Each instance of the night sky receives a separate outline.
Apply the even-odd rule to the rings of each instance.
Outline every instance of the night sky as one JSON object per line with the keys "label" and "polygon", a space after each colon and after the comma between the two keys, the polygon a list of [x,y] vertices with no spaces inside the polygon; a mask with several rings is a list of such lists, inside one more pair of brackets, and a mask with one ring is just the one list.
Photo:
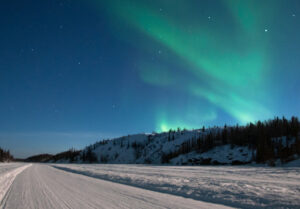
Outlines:
{"label": "night sky", "polygon": [[253,0],[249,1],[221,0],[90,0],[0,0],[0,146],[11,151],[17,157],[24,157],[42,152],[55,153],[72,147],[81,148],[100,139],[142,132],[165,131],[179,127],[188,129],[227,124],[232,125],[268,119],[278,116],[300,116],[300,0]]}

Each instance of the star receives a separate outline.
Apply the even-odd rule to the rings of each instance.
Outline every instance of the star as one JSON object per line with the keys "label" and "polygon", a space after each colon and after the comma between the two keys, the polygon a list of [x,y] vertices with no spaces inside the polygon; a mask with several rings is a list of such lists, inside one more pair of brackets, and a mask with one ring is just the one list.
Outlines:
{"label": "star", "polygon": [[160,50],[158,50],[158,53],[161,54],[163,52]]}
{"label": "star", "polygon": [[211,18],[211,16],[208,16],[209,21]]}
{"label": "star", "polygon": [[268,29],[263,30],[266,32],[268,32]]}
{"label": "star", "polygon": [[80,63],[82,62],[78,62],[78,65],[82,64]]}
{"label": "star", "polygon": [[294,17],[297,15],[293,14],[291,15]]}

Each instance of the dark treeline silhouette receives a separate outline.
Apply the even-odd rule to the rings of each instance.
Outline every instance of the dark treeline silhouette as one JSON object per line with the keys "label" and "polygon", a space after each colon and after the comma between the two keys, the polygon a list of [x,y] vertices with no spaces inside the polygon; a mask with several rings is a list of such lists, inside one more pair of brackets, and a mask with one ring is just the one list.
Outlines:
{"label": "dark treeline silhouette", "polygon": [[45,162],[49,161],[52,156],[53,158],[53,155],[49,154],[38,154],[40,155],[36,155],[29,157],[23,161],[30,162]]}
{"label": "dark treeline silhouette", "polygon": [[74,162],[79,155],[81,151],[80,150],[76,150],[72,148],[67,151],[59,153],[51,157],[49,161],[52,162],[56,162],[60,160],[69,160],[69,162]]}
{"label": "dark treeline silhouette", "polygon": [[[89,146],[81,152],[80,159],[84,162],[93,163],[98,161],[96,156],[94,152],[92,152],[94,151],[92,150],[96,148],[96,145],[93,145]],[[106,159],[102,159],[101,157],[101,161],[106,162]]]}
{"label": "dark treeline silhouette", "polygon": [[13,160],[13,156],[11,155],[9,150],[3,150],[0,146],[0,162],[6,162],[11,161]]}
{"label": "dark treeline silhouette", "polygon": [[[294,155],[296,154],[300,155],[300,124],[297,117],[292,117],[289,121],[285,117],[281,118],[277,117],[272,120],[265,121],[263,122],[259,121],[255,123],[250,123],[245,126],[241,126],[237,125],[232,127],[227,127],[226,125],[222,128],[209,129],[207,132],[204,127],[202,129],[204,133],[198,138],[193,138],[184,142],[177,151],[162,154],[162,163],[168,163],[170,159],[178,156],[181,154],[185,154],[194,151],[201,152],[199,153],[205,152],[217,146],[230,144],[232,146],[247,146],[253,150],[252,156],[252,160],[258,163],[263,163],[267,162],[274,166],[275,159],[280,159],[283,163],[292,160]],[[172,140],[172,130],[169,133],[169,139]]]}
{"label": "dark treeline silhouette", "polygon": [[70,162],[74,162],[79,155],[81,151],[79,149],[79,151],[72,148],[67,151],[59,153],[54,155],[48,154],[42,154],[29,157],[26,159],[24,160],[27,162],[56,162],[60,160],[67,160]]}
{"label": "dark treeline silhouette", "polygon": [[96,156],[93,151],[92,153],[92,147],[93,149],[95,145],[93,145],[86,147],[83,151],[81,150],[76,150],[72,148],[67,151],[62,152],[54,155],[48,154],[42,154],[31,156],[24,160],[26,162],[42,162],[40,163],[46,162],[53,163],[61,161],[64,162],[69,162],[71,163],[80,160],[83,162],[90,163],[97,162],[97,160]]}

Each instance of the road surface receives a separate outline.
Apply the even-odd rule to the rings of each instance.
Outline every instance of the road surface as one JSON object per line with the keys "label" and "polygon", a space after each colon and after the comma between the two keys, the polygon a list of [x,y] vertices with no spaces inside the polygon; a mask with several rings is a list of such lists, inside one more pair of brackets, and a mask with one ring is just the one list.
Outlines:
{"label": "road surface", "polygon": [[166,194],[116,183],[93,178],[82,175],[60,170],[47,165],[39,164],[34,164],[18,174],[1,203],[0,208],[11,209],[48,209],[52,208],[59,209],[59,208],[66,209],[74,208],[75,209],[106,208],[113,209],[118,208],[175,208],[229,208],[222,205],[208,203],[173,195]]}

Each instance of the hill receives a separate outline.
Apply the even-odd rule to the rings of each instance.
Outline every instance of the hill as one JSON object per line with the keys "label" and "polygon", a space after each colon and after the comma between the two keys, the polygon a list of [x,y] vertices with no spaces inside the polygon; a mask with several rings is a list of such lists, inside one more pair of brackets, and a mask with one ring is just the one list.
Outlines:
{"label": "hill", "polygon": [[277,118],[262,122],[250,123],[245,126],[230,126],[207,128],[203,127],[200,129],[192,130],[178,129],[163,133],[141,134],[130,135],[108,140],[100,141],[87,147],[80,151],[71,150],[52,156],[46,162],[65,162],[88,163],[140,164],[160,164],[183,165],[223,165],[228,164],[235,165],[251,163],[267,163],[272,166],[285,163],[299,158],[300,154],[300,124],[297,117],[293,117],[289,120],[285,118]]}

